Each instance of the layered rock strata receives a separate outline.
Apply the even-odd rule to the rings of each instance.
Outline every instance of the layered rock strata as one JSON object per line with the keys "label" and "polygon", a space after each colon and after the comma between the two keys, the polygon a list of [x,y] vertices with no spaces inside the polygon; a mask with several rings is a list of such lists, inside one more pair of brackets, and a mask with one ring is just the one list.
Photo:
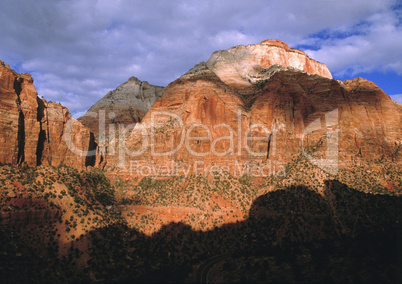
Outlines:
{"label": "layered rock strata", "polygon": [[201,63],[165,88],[163,96],[157,100],[140,124],[115,141],[114,147],[115,155],[108,157],[111,165],[120,166],[120,175],[128,177],[133,174],[168,175],[175,173],[181,175],[210,171],[212,166],[235,173],[237,166],[237,173],[247,164],[254,163],[272,174],[298,156],[303,153],[315,165],[335,174],[338,167],[343,167],[360,159],[369,160],[385,159],[401,162],[401,140],[402,136],[401,121],[402,108],[372,82],[359,78],[345,82],[333,80],[326,66],[308,58],[303,52],[288,48],[286,44],[276,41],[266,41],[259,45],[242,46],[214,53],[206,63]]}
{"label": "layered rock strata", "polygon": [[209,69],[213,71],[221,80],[242,94],[248,95],[256,92],[265,80],[269,79],[269,73],[268,71],[270,67],[276,65],[293,68],[312,74],[319,75],[326,78],[332,79],[332,76],[326,65],[309,58],[303,51],[291,48],[285,43],[278,40],[266,40],[258,44],[247,45],[245,46],[240,45],[226,50],[222,50],[214,52],[206,63]]}
{"label": "layered rock strata", "polygon": [[55,166],[63,164],[81,169],[89,165],[96,165],[96,143],[93,134],[84,126],[71,116],[67,108],[55,103],[40,99],[33,84],[33,80],[29,74],[18,74],[2,62],[0,63],[0,162],[5,163],[17,164],[26,163],[31,166],[40,165],[48,165]]}
{"label": "layered rock strata", "polygon": [[[373,83],[361,78],[348,81],[333,80],[326,66],[309,58],[304,52],[289,48],[284,42],[269,40],[256,45],[240,46],[224,51],[215,52],[207,62],[199,64],[163,89],[132,78],[97,103],[88,113],[104,111],[106,132],[98,139],[102,142],[97,146],[94,137],[88,129],[72,118],[66,109],[60,105],[38,99],[31,77],[27,74],[18,75],[2,63],[0,70],[0,142],[3,146],[0,150],[0,161],[15,164],[25,162],[31,165],[47,164],[52,165],[64,164],[80,168],[90,165],[102,166],[113,173],[127,178],[137,175],[163,176],[197,174],[216,169],[234,174],[253,174],[243,166],[257,164],[257,174],[273,174],[284,169],[286,164],[302,153],[313,164],[335,174],[338,167],[345,167],[360,160],[390,160],[398,163],[402,161],[402,135],[401,124],[402,105],[395,102]],[[80,119],[96,131],[98,121],[89,114]],[[122,115],[116,121],[108,115],[113,112]],[[140,110],[134,115],[130,108]]]}

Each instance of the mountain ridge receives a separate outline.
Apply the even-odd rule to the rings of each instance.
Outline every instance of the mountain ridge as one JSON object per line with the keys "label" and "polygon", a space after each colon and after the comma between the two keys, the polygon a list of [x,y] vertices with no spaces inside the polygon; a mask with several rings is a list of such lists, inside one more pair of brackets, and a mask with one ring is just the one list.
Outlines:
{"label": "mountain ridge", "polygon": [[[67,163],[63,157],[81,155],[81,163],[76,167],[96,166],[110,170],[120,168],[115,174],[128,178],[127,169],[129,161],[150,161],[157,164],[172,161],[194,162],[196,157],[191,154],[200,151],[207,151],[205,162],[209,164],[226,160],[245,162],[252,160],[264,163],[264,158],[252,157],[233,150],[251,147],[263,154],[265,148],[265,158],[285,164],[289,162],[301,151],[315,148],[315,158],[325,154],[325,145],[319,146],[326,133],[324,127],[310,132],[311,123],[323,120],[328,113],[336,110],[337,120],[332,123],[339,129],[339,162],[344,164],[357,159],[377,159],[385,156],[395,161],[400,161],[401,107],[373,83],[363,79],[340,81],[334,80],[326,66],[309,58],[304,52],[292,49],[285,43],[277,40],[268,40],[258,44],[233,47],[227,50],[214,52],[208,60],[197,65],[165,88],[150,85],[133,77],[100,99],[79,121],[71,119],[67,109],[55,104],[39,100],[30,75],[19,75],[2,64],[3,96],[2,102],[14,107],[11,117],[9,108],[4,108],[3,123],[3,141],[15,151],[14,158],[6,158],[10,151],[5,152],[2,162],[20,163],[22,155],[30,165],[41,164],[50,148],[47,143],[54,137],[70,138],[63,134],[69,129],[62,130],[72,122],[78,126],[78,121],[90,129],[68,133],[77,136],[73,144],[71,139],[54,140],[64,145],[64,154],[53,155],[58,162],[45,162],[56,165],[63,163],[74,166],[74,157]],[[161,153],[172,151],[182,138],[178,132],[187,131],[194,123],[204,125],[211,134],[211,139],[195,146],[194,141],[188,141],[188,147],[178,149],[174,154],[151,157],[150,147]],[[244,136],[249,127],[257,123],[261,129],[254,129],[253,135],[261,139],[249,145],[238,139],[223,139],[228,130],[232,137]],[[183,129],[167,125],[167,121],[152,122],[153,113],[163,111],[170,120],[175,116],[182,124]],[[48,115],[54,112],[54,121],[63,113],[67,117],[61,120],[55,134],[49,134],[52,127],[46,123]],[[140,142],[148,143],[148,148],[139,155],[131,155]],[[148,132],[147,137],[138,136],[140,128]],[[194,129],[193,134],[202,136],[202,129]],[[7,96],[13,96],[17,103],[7,101]],[[15,133],[12,139],[5,138],[6,133]],[[100,138],[98,132],[102,125],[104,129]],[[219,152],[211,155],[212,146]],[[283,146],[274,141],[287,141]],[[226,128],[216,129],[222,122]],[[78,152],[75,144],[82,145]],[[43,110],[54,110],[45,114]],[[15,125],[11,131],[8,125]],[[151,137],[155,143],[149,144]],[[222,158],[222,153],[230,154]],[[271,153],[266,150],[272,146]],[[242,131],[237,132],[240,124]],[[21,90],[15,88],[23,85]],[[85,147],[82,139],[87,141]],[[299,57],[293,58],[293,53]],[[84,131],[84,137],[79,138]],[[20,98],[19,93],[25,94]]]}

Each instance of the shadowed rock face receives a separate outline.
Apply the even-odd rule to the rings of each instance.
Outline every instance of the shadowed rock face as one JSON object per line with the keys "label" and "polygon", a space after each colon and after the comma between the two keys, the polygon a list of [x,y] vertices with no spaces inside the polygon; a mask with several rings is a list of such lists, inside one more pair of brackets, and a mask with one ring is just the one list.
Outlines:
{"label": "shadowed rock face", "polygon": [[77,120],[89,128],[95,135],[98,139],[99,131],[99,123],[103,120],[106,127],[106,133],[108,130],[108,126],[112,124],[118,125],[119,124],[128,125],[140,122],[141,120],[154,103],[162,94],[164,88],[162,87],[154,86],[145,81],[143,82],[132,76],[127,82],[120,85],[115,90],[111,91],[91,107],[86,114]]}
{"label": "shadowed rock face", "polygon": [[92,158],[88,157],[88,151],[96,148],[94,137],[89,130],[71,116],[68,109],[58,104],[39,99],[30,74],[17,74],[1,61],[0,64],[0,162],[15,164],[25,162],[29,165],[33,166],[42,164],[55,166],[63,164],[80,169],[86,166],[95,164],[95,154]]}

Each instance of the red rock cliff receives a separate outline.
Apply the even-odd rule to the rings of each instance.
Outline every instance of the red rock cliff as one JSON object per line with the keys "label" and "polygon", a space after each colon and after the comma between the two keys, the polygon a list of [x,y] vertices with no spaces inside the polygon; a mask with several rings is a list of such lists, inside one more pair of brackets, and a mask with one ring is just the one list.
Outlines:
{"label": "red rock cliff", "polygon": [[95,151],[96,147],[93,134],[85,127],[71,116],[67,108],[55,103],[49,103],[38,98],[36,89],[33,84],[33,80],[29,74],[18,74],[9,68],[9,66],[0,61],[0,162],[16,164],[25,162],[29,165],[33,166],[42,164],[55,166],[63,164],[80,169],[88,165],[94,165],[96,156],[91,154]]}
{"label": "red rock cliff", "polygon": [[[272,174],[276,165],[285,165],[302,153],[314,163],[331,172],[331,167],[345,167],[359,159],[369,160],[384,159],[402,162],[401,144],[402,134],[401,126],[402,106],[394,102],[378,86],[364,79],[343,82],[332,79],[325,65],[318,63],[314,72],[306,72],[302,69],[275,64],[263,67],[254,62],[276,60],[274,55],[280,53],[295,53],[306,62],[306,57],[303,52],[293,51],[284,44],[269,41],[259,45],[241,47],[213,54],[208,62],[200,64],[166,87],[162,96],[156,102],[140,123],[126,135],[124,140],[114,141],[116,154],[109,157],[109,165],[121,166],[120,175],[128,177],[138,168],[146,174],[155,169],[159,175],[172,173],[171,164],[180,167],[179,174],[202,172],[215,165],[233,172],[236,165],[254,163],[264,166]],[[273,55],[267,55],[269,49],[275,49]],[[242,56],[232,56],[232,51]]]}
{"label": "red rock cliff", "polygon": [[[202,172],[215,165],[232,173],[241,170],[242,165],[256,163],[273,173],[301,154],[305,155],[312,163],[331,171],[330,167],[342,167],[361,159],[366,161],[384,159],[400,163],[402,159],[401,131],[402,105],[395,102],[372,82],[359,78],[345,82],[333,80],[326,66],[309,58],[301,51],[291,49],[284,42],[268,40],[256,45],[240,46],[224,51],[215,52],[206,63],[201,63],[167,86],[140,123],[131,126],[123,125],[113,128],[114,133],[105,139],[105,144],[97,149],[93,136],[88,129],[70,116],[67,109],[59,105],[38,99],[31,77],[25,74],[19,75],[3,64],[0,65],[0,144],[0,162],[58,165],[62,163],[79,168],[89,165],[100,164],[124,177],[131,177],[136,167],[142,169],[144,174],[160,175],[172,173],[171,164],[180,168],[173,169],[179,175]],[[96,150],[103,155],[88,156],[88,150]]]}

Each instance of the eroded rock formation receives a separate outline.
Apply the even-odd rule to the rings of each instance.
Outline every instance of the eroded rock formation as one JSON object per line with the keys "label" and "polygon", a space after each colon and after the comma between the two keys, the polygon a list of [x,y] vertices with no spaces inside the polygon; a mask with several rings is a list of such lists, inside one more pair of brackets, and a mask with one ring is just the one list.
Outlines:
{"label": "eroded rock formation", "polygon": [[238,175],[246,164],[255,163],[272,174],[283,169],[285,165],[302,153],[314,164],[331,172],[331,168],[344,167],[361,159],[367,161],[384,159],[400,163],[402,159],[401,143],[402,137],[401,123],[402,105],[395,102],[373,83],[361,78],[343,82],[334,80],[326,66],[309,58],[304,52],[289,48],[284,42],[269,40],[260,44],[241,46],[213,53],[207,62],[199,64],[165,88],[152,86],[133,77],[103,98],[80,120],[96,132],[99,127],[99,114],[104,113],[106,134],[98,137],[99,147],[89,130],[69,115],[67,108],[38,99],[32,79],[28,74],[18,75],[2,63],[0,73],[0,124],[2,131],[0,135],[0,162],[55,165],[64,164],[80,168],[86,165],[99,165],[123,177],[131,177],[135,169],[144,166],[139,174],[162,175],[200,173],[211,170],[212,165]]}
{"label": "eroded rock formation", "polygon": [[242,94],[248,95],[256,92],[272,74],[269,70],[271,66],[277,65],[292,68],[331,79],[332,76],[326,65],[309,58],[304,52],[296,49],[292,49],[285,43],[278,40],[265,40],[259,44],[255,44],[244,46],[240,45],[229,49],[214,52],[206,63],[209,69],[216,73],[219,78],[227,84],[235,89]]}
{"label": "eroded rock formation", "polygon": [[37,92],[33,84],[33,80],[29,74],[18,74],[2,62],[0,63],[0,162],[5,163],[18,164],[24,162],[32,166],[44,164],[55,166],[63,164],[81,169],[89,165],[95,165],[96,159],[96,144],[93,133],[70,115],[68,109],[58,104],[38,98]]}
{"label": "eroded rock formation", "polygon": [[172,164],[182,169],[175,173],[182,174],[203,172],[215,165],[232,173],[237,165],[241,166],[252,162],[272,168],[272,163],[286,164],[302,153],[313,163],[331,172],[332,167],[345,166],[359,159],[369,160],[384,159],[400,162],[402,157],[401,150],[401,122],[402,106],[394,102],[376,84],[360,78],[344,82],[333,80],[326,66],[308,58],[303,52],[288,48],[287,44],[277,41],[264,41],[261,45],[239,46],[228,50],[214,53],[206,63],[201,63],[165,88],[163,96],[157,100],[151,109],[129,135],[124,135],[125,139],[115,143],[116,155],[109,157],[110,165],[121,165],[121,175],[126,176],[139,168],[149,174],[151,170],[160,175],[172,173]]}
{"label": "eroded rock formation", "polygon": [[[127,82],[120,85],[115,90],[111,91],[89,109],[86,114],[77,119],[86,126],[98,137],[99,133],[99,126],[107,134],[109,125],[114,124],[116,125],[121,124],[126,126],[135,123],[140,122],[141,120],[154,103],[162,94],[164,88],[152,85],[145,81],[143,82],[132,76]],[[100,122],[103,124],[100,126]]]}

